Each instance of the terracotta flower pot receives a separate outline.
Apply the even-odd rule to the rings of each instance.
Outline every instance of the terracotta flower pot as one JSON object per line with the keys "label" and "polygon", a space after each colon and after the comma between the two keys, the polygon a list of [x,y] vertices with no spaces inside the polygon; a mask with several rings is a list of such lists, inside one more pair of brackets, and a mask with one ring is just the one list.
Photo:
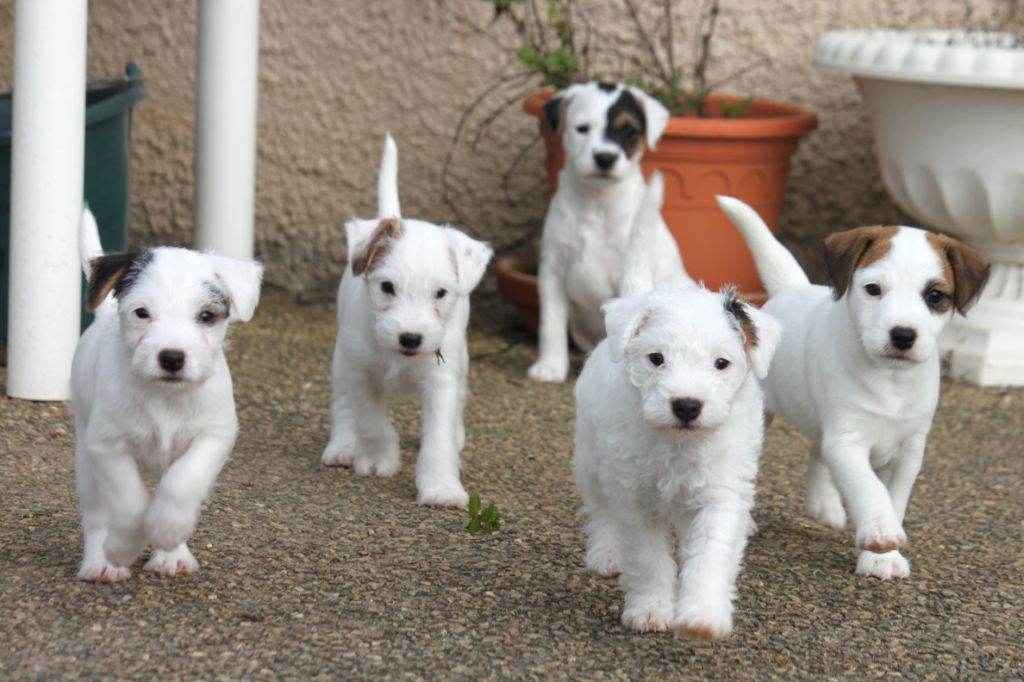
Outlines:
{"label": "terracotta flower pot", "polygon": [[515,304],[520,318],[530,332],[536,334],[539,327],[539,296],[537,284],[537,258],[530,254],[517,254],[496,259],[495,266],[499,292]]}
{"label": "terracotta flower pot", "polygon": [[[709,104],[714,118],[673,117],[655,150],[646,150],[641,163],[645,176],[657,168],[665,177],[664,219],[677,242],[689,274],[713,290],[732,283],[747,295],[764,292],[753,261],[740,234],[716,205],[715,194],[726,194],[739,198],[753,207],[775,231],[781,206],[791,157],[796,150],[800,137],[817,126],[814,114],[795,106],[756,98],[742,118],[727,119],[720,117],[721,104],[738,102],[740,98],[722,95],[711,95]],[[537,119],[547,154],[547,170],[551,194],[555,191],[563,159],[562,143],[553,136],[541,113],[541,106],[555,93],[546,90],[526,98],[522,107]]]}
{"label": "terracotta flower pot", "polygon": [[[515,305],[520,319],[529,332],[535,335],[538,333],[540,307],[537,280],[538,258],[528,252],[500,257],[495,261],[495,268],[499,292]],[[741,294],[741,298],[759,307],[766,301],[767,295],[763,292],[746,292]]]}

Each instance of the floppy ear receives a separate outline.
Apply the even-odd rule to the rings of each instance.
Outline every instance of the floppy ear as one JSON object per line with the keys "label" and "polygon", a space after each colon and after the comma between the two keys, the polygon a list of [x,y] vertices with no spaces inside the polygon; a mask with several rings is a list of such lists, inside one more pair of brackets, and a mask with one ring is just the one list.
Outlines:
{"label": "floppy ear", "polygon": [[94,258],[89,262],[90,272],[87,294],[87,311],[94,312],[113,290],[115,298],[121,296],[134,282],[141,271],[152,258],[151,250],[145,249],[137,252],[105,255]]}
{"label": "floppy ear", "polygon": [[565,128],[565,112],[567,112],[569,107],[569,102],[573,97],[563,90],[545,102],[541,109],[544,111],[544,121],[554,137],[562,137],[562,132]]}
{"label": "floppy ear", "polygon": [[251,319],[259,300],[263,268],[262,264],[253,260],[243,260],[212,254],[206,254],[211,260],[216,278],[224,288],[231,304],[229,318],[246,322]]}
{"label": "floppy ear", "polygon": [[542,105],[543,120],[554,137],[560,137],[564,129],[565,116],[573,96],[581,84],[573,84],[559,91]]}
{"label": "floppy ear", "polygon": [[549,130],[554,137],[559,137],[562,131],[562,127],[563,106],[568,104],[568,98],[562,94],[560,92],[546,101],[542,106],[543,118]]}
{"label": "floppy ear", "polygon": [[648,148],[654,150],[663,133],[669,120],[670,115],[666,107],[637,86],[627,86],[629,90],[639,102],[644,111],[646,142]]}
{"label": "floppy ear", "polygon": [[759,309],[736,298],[734,292],[728,291],[724,294],[726,311],[735,317],[743,334],[744,349],[750,366],[757,379],[764,379],[767,375],[771,361],[782,335],[781,325],[775,318]]}
{"label": "floppy ear", "polygon": [[475,288],[482,278],[493,252],[489,244],[471,238],[457,229],[449,228],[448,232],[449,246],[459,283],[462,292],[467,294]]}
{"label": "floppy ear", "polygon": [[822,243],[822,253],[827,274],[833,289],[833,295],[836,300],[840,299],[849,288],[853,275],[865,253],[881,235],[882,228],[878,226],[856,228],[832,234],[825,238]]}
{"label": "floppy ear", "polygon": [[358,276],[374,268],[389,251],[391,246],[391,242],[400,238],[404,233],[404,229],[399,219],[395,218],[387,218],[379,221],[369,220],[352,220],[345,224],[346,235],[349,252],[349,261],[352,268],[353,275]]}
{"label": "floppy ear", "polygon": [[613,360],[621,361],[630,342],[642,329],[652,314],[647,295],[635,295],[625,297],[610,299],[603,304],[602,308],[609,347]]}
{"label": "floppy ear", "polygon": [[943,249],[953,272],[954,284],[953,300],[957,311],[964,315],[974,304],[980,296],[988,280],[990,272],[990,264],[988,258],[976,250],[957,240],[941,235],[938,240]]}

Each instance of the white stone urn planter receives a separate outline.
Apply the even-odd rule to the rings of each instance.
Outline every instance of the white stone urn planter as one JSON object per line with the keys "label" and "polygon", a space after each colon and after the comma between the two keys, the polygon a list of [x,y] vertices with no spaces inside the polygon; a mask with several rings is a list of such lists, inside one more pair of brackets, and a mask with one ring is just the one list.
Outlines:
{"label": "white stone urn planter", "polygon": [[992,274],[985,293],[966,318],[957,315],[947,327],[942,339],[942,350],[949,355],[951,375],[979,385],[1024,385],[1024,37],[1005,33],[883,30],[829,32],[818,41],[814,61],[819,66],[853,75],[871,116],[882,179],[895,202],[924,226],[948,233],[984,252],[992,261]]}

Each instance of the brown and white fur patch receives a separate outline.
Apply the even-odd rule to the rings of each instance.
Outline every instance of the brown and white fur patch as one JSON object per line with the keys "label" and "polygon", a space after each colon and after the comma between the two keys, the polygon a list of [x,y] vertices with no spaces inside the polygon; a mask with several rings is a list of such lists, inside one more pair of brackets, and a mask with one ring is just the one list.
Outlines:
{"label": "brown and white fur patch", "polygon": [[351,264],[343,275],[338,294],[338,333],[332,368],[331,436],[321,458],[325,465],[351,466],[358,475],[392,476],[400,466],[399,437],[388,417],[387,400],[397,394],[419,392],[423,402],[423,428],[416,478],[420,504],[463,507],[469,499],[459,479],[459,457],[465,441],[463,414],[469,360],[465,336],[469,315],[469,296],[482,277],[492,253],[490,247],[453,228],[401,217],[397,189],[397,149],[388,135],[381,164],[379,185],[379,219],[349,221],[345,226]]}
{"label": "brown and white fur patch", "polygon": [[720,196],[719,203],[746,238],[771,299],[763,307],[783,322],[785,334],[764,384],[768,410],[782,414],[812,441],[806,509],[811,517],[830,527],[843,528],[848,512],[855,526],[859,573],[885,579],[909,576],[909,564],[898,550],[906,542],[903,521],[913,485],[920,467],[939,392],[940,366],[938,336],[955,312],[965,313],[981,293],[988,276],[988,262],[979,252],[953,239],[911,227],[864,227],[831,235],[823,243],[823,256],[832,287],[812,285],[791,254],[779,243],[752,209],[735,199]]}

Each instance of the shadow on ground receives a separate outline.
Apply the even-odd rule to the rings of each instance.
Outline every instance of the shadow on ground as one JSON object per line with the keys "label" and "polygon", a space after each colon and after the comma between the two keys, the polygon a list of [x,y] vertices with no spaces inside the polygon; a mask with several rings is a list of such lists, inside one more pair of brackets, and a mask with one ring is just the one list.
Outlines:
{"label": "shadow on ground", "polygon": [[1024,390],[984,390],[947,383],[907,520],[913,576],[907,581],[886,583],[853,575],[852,533],[817,528],[801,514],[805,440],[778,419],[766,438],[755,517],[761,530],[751,541],[739,587],[735,635],[716,645],[628,632],[618,622],[622,598],[614,582],[591,575],[581,565],[583,540],[569,468],[573,411],[570,386],[532,385],[524,376],[535,349],[500,303],[487,294],[476,303],[464,483],[501,507],[505,528],[494,536],[471,536],[462,530],[463,514],[416,507],[412,478],[419,417],[414,403],[396,406],[395,417],[403,438],[403,469],[393,480],[357,479],[347,470],[322,468],[318,459],[326,437],[334,310],[325,304],[297,307],[281,296],[268,296],[252,323],[235,327],[230,352],[242,433],[191,544],[203,570],[193,579],[162,579],[141,573],[141,559],[128,583],[103,587],[75,580],[81,539],[73,490],[73,427],[66,405],[1,400],[3,493],[0,503],[0,608],[4,615],[0,676],[5,679],[73,677],[308,678],[508,678],[513,677],[790,679],[803,676],[1020,677],[1024,672],[1021,632],[1024,601],[1024,493]]}

